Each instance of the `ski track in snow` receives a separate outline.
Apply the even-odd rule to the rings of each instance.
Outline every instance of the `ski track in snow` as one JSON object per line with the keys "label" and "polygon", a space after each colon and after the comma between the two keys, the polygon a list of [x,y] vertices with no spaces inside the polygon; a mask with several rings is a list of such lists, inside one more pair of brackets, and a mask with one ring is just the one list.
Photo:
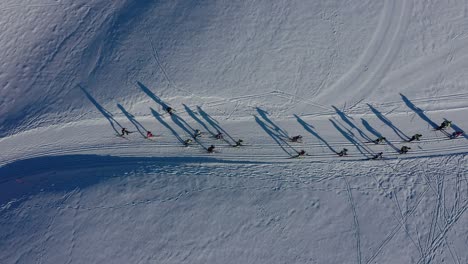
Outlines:
{"label": "ski track in snow", "polygon": [[342,177],[345,183],[348,197],[348,201],[350,205],[352,211],[354,227],[355,230],[356,246],[357,263],[361,264],[362,263],[361,258],[361,252],[360,231],[358,217],[356,210],[356,208],[349,182],[346,178],[346,175],[343,174]]}
{"label": "ski track in snow", "polygon": [[[286,58],[285,48],[255,41],[265,36],[251,25],[271,25],[270,42],[293,47],[292,42],[281,42],[281,38],[294,39],[294,28],[308,23],[308,19],[294,22],[295,10],[285,1],[273,5],[270,11],[279,18],[262,21],[261,14],[252,9],[240,20],[231,19],[236,30],[250,30],[252,36],[241,44],[241,49],[208,43],[205,48],[230,62],[212,70],[213,58],[197,57],[203,36],[222,37],[211,31],[217,24],[200,25],[200,32],[185,25],[191,14],[181,1],[174,4],[185,17],[172,21],[182,29],[166,32],[168,43],[158,40],[148,29],[141,35],[150,51],[147,55],[161,81],[141,80],[157,91],[164,85],[175,92],[165,99],[172,106],[181,101],[188,103],[173,116],[162,114],[151,116],[148,108],[161,109],[154,98],[142,105],[123,97],[117,104],[123,114],[114,116],[88,94],[88,98],[105,117],[39,128],[0,138],[0,171],[16,173],[0,177],[0,187],[16,187],[22,195],[5,194],[5,204],[0,204],[0,221],[21,229],[29,224],[21,222],[29,219],[45,221],[30,242],[9,243],[16,233],[1,235],[7,243],[0,243],[2,254],[19,263],[27,262],[30,255],[36,263],[47,263],[58,248],[64,264],[75,263],[94,241],[82,242],[89,238],[87,223],[100,224],[85,218],[110,219],[105,217],[137,213],[138,209],[151,212],[142,218],[123,218],[129,221],[160,226],[160,230],[144,225],[159,237],[144,241],[145,231],[126,227],[140,238],[126,237],[132,256],[152,252],[135,262],[187,263],[199,261],[223,263],[222,255],[247,253],[264,260],[266,256],[281,253],[278,263],[322,263],[323,259],[333,259],[327,250],[352,263],[389,263],[388,255],[418,264],[440,263],[448,261],[459,264],[468,260],[462,244],[468,206],[468,178],[465,166],[468,154],[467,135],[451,140],[446,136],[457,129],[468,129],[466,119],[468,92],[460,92],[463,81],[450,82],[447,75],[468,66],[468,39],[448,26],[451,36],[436,50],[424,50],[407,64],[392,69],[400,55],[414,16],[419,15],[421,2],[402,0],[385,0],[368,43],[347,70],[333,82],[335,69],[342,59],[339,48],[331,45],[323,47],[330,56],[329,61],[318,61],[319,65],[326,67],[316,87],[310,87],[306,97],[302,86],[308,72],[308,56],[314,59],[313,49],[307,46],[307,57],[293,56],[290,63],[273,60],[271,73],[283,68],[289,78],[265,85],[257,90],[250,86],[248,78],[266,77],[258,68],[266,67],[240,58],[250,56],[263,64],[271,54],[261,49],[262,44]],[[82,19],[66,32],[38,65],[31,78],[33,85],[39,85],[50,66],[68,48],[81,33],[85,20],[92,20],[92,5],[81,4],[88,9]],[[226,74],[226,88],[251,91],[229,97],[219,93],[195,95],[196,88],[209,89],[220,84],[183,67],[191,55],[200,60],[199,67],[211,74],[219,70]],[[417,91],[431,81],[442,87],[430,88],[438,91],[407,99],[397,91]],[[34,164],[41,158],[64,163],[32,171],[20,164]],[[63,3],[3,6],[0,12],[21,8],[48,8],[68,5]],[[367,98],[384,88],[395,93],[392,100],[373,102]],[[178,142],[191,136],[195,128],[202,128],[204,135],[186,149]],[[327,20],[332,32],[331,40],[338,43],[342,19]],[[99,58],[101,64],[109,57],[115,66],[126,57],[119,48],[112,46],[112,56]],[[109,121],[116,132],[122,124],[135,127],[135,133],[121,138],[113,134]],[[442,132],[431,129],[445,118],[457,120],[454,127]],[[401,139],[415,132],[424,134],[422,141],[407,143]],[[200,106],[222,122],[211,120],[193,110]],[[225,129],[230,132],[223,141],[213,139],[213,133]],[[378,134],[385,135],[389,141],[383,144],[369,143]],[[74,83],[77,76],[60,72],[53,78],[63,78]],[[102,226],[104,242],[117,237],[107,235],[114,230]],[[289,142],[288,136],[303,134],[303,143]],[[431,25],[434,21],[422,16],[432,35],[439,34]],[[128,85],[141,91],[135,79],[138,74],[126,80]],[[185,31],[194,35],[181,40],[171,35]],[[244,138],[245,146],[233,149],[232,144],[239,137]],[[125,37],[117,30],[109,36],[124,43]],[[96,249],[103,256],[111,252],[120,258],[122,252],[114,252],[110,249]],[[148,140],[143,138],[147,127],[158,137]],[[403,144],[412,148],[408,154],[401,155],[397,152]],[[383,151],[385,159],[373,161],[368,158]],[[81,186],[73,189],[55,187],[55,183]],[[307,156],[291,159],[301,148],[307,152]],[[351,153],[345,158],[336,155],[344,147]],[[261,112],[268,113],[256,122],[249,118]],[[103,182],[85,184],[87,177],[94,177]],[[264,234],[272,234],[269,245],[261,240]],[[179,43],[195,43],[193,49],[185,49]],[[206,153],[210,144],[216,144],[216,153]],[[120,162],[98,158],[105,156],[122,158]],[[202,205],[210,203],[220,212],[210,211]],[[158,48],[169,44],[177,54]],[[256,247],[263,242],[269,249],[263,252]],[[237,69],[237,62],[245,63],[245,71]],[[48,201],[37,199],[47,195],[56,196]],[[306,221],[296,222],[299,210]],[[193,239],[190,231],[204,231]],[[230,71],[234,72],[236,81],[228,80]],[[455,85],[458,93],[443,87]],[[38,211],[44,214],[42,219],[34,218]],[[59,158],[77,155],[71,161]],[[102,179],[92,173],[104,172]],[[294,241],[302,233],[306,239]],[[33,127],[36,120],[25,120]],[[243,245],[256,249],[247,252]],[[186,57],[179,63],[176,56]],[[141,238],[145,245],[136,245]],[[293,209],[280,213],[285,207]],[[239,22],[249,20],[247,26]],[[333,252],[338,245],[342,250]],[[295,117],[285,116],[297,112]]]}
{"label": "ski track in snow", "polygon": [[384,7],[381,12],[381,18],[367,49],[366,49],[356,63],[352,66],[350,70],[346,73],[329,88],[331,94],[341,94],[340,98],[346,98],[350,101],[352,106],[356,104],[356,98],[365,98],[363,95],[369,94],[379,83],[381,79],[390,67],[396,54],[399,50],[403,37],[404,31],[407,27],[410,10],[410,1],[399,0],[395,1],[388,0],[384,2]]}

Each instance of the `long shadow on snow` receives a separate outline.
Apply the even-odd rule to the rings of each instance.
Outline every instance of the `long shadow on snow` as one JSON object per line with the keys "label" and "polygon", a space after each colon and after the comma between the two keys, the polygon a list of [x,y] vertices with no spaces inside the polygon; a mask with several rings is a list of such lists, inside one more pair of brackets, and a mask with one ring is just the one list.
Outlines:
{"label": "long shadow on snow", "polygon": [[[335,111],[340,117],[351,129],[355,129],[359,133],[361,137],[368,141],[372,141],[372,139],[359,128],[349,119],[354,119],[351,117],[349,117],[343,112],[336,107],[335,106],[331,106],[333,107]],[[354,136],[354,135],[355,134],[350,131],[348,132]]]}
{"label": "long shadow on snow", "polygon": [[118,104],[117,105],[118,107],[124,114],[135,127],[137,130],[142,136],[142,137],[146,138],[146,134],[147,130],[142,124],[137,121],[133,115],[126,111],[126,110],[122,105]]}
{"label": "long shadow on snow", "polygon": [[168,124],[164,120],[162,116],[156,111],[152,108],[150,107],[152,114],[156,119],[158,121],[164,126],[176,137],[179,142],[183,144],[184,143],[184,139],[182,139],[178,133]]}
{"label": "long shadow on snow", "polygon": [[183,104],[185,110],[189,115],[192,119],[193,119],[203,127],[204,127],[206,131],[207,131],[213,136],[215,136],[217,133],[212,132],[206,124],[202,120],[197,117],[196,113],[191,110],[187,105]]}
{"label": "long shadow on snow", "polygon": [[[203,148],[208,151],[208,148],[203,145],[199,140],[194,138],[195,133],[195,129],[193,128],[184,120],[177,115],[172,113],[171,117],[172,121],[179,127],[186,132],[189,136]],[[150,107],[151,111],[153,115],[160,123],[171,131],[177,138],[184,145],[184,141],[180,136],[170,125],[166,123],[161,115],[152,108]]]}
{"label": "long shadow on snow", "polygon": [[278,135],[276,130],[272,130],[266,123],[261,120],[256,116],[254,116],[255,120],[264,131],[281,147],[281,149],[291,157],[292,157],[298,154],[299,152],[286,141],[285,140],[281,135]]}
{"label": "long shadow on snow", "polygon": [[165,103],[162,99],[157,96],[147,87],[140,82],[137,82],[138,85],[140,89],[144,92],[152,99],[161,106],[164,110],[168,108],[169,106],[169,105]]}
{"label": "long shadow on snow", "polygon": [[382,137],[382,134],[373,128],[365,119],[361,118],[362,123],[367,130],[371,133],[377,138]]}
{"label": "long shadow on snow", "polygon": [[173,122],[183,130],[190,136],[193,138],[195,134],[195,129],[186,122],[186,121],[176,114],[175,114],[170,115],[170,116]]}
{"label": "long shadow on snow", "polygon": [[[228,137],[234,142],[236,142],[236,140],[226,131],[220,126],[218,121],[217,121],[211,116],[207,113],[199,106],[197,106],[197,110],[203,118],[204,119],[219,133],[221,132],[222,134],[227,136]],[[230,144],[226,139],[225,141],[229,144]]]}
{"label": "long shadow on snow", "polygon": [[[361,118],[362,122],[366,129],[378,138],[382,136],[383,135],[374,128],[365,120]],[[399,149],[396,147],[395,147],[393,143],[387,139],[385,141],[387,145],[388,145],[393,148],[396,152],[399,152]]]}
{"label": "long shadow on snow", "polygon": [[257,107],[256,110],[259,114],[270,126],[269,130],[270,129],[271,131],[271,129],[275,131],[277,136],[289,139],[289,137],[288,133],[284,130],[282,129],[273,122],[272,121],[268,116],[269,113],[262,109]]}
{"label": "long shadow on snow", "polygon": [[424,110],[420,108],[415,106],[407,97],[400,93],[400,95],[405,104],[412,110],[417,114],[418,114],[420,118],[427,122],[433,129],[437,129],[438,127],[438,125],[434,122],[426,115],[425,116]]}
{"label": "long shadow on snow", "polygon": [[[117,134],[120,134],[120,130],[123,126],[117,121],[113,118],[113,116],[109,111],[104,108],[87,92],[85,88],[80,85],[77,86],[83,91],[83,92],[86,96],[101,113],[109,122],[112,127]],[[115,128],[117,127],[114,126],[116,125],[120,127],[120,129]]]}
{"label": "long shadow on snow", "polygon": [[368,150],[359,142],[355,139],[353,138],[355,137],[353,133],[348,129],[347,128],[348,132],[344,131],[336,122],[330,119],[329,120],[332,124],[347,140],[351,142],[362,155],[367,158],[370,156],[373,156],[373,152],[372,152]]}
{"label": "long shadow on snow", "polygon": [[302,125],[304,129],[310,133],[327,146],[330,150],[336,154],[339,153],[329,145],[328,142],[323,139],[318,133],[314,131],[315,128],[311,125],[305,122],[305,121],[295,114],[294,115],[298,122]]}
{"label": "long shadow on snow", "polygon": [[406,140],[410,139],[407,135],[398,128],[387,118],[379,111],[375,108],[369,104],[367,104],[368,106],[371,110],[379,119],[393,130],[402,140]]}
{"label": "long shadow on snow", "polygon": [[6,165],[0,168],[0,204],[24,197],[28,197],[34,194],[52,192],[58,193],[69,192],[77,189],[82,189],[116,177],[125,177],[125,172],[132,171],[136,171],[146,173],[162,171],[168,167],[177,167],[185,164],[196,163],[247,164],[264,164],[261,162],[252,162],[223,160],[209,157],[124,157],[93,155],[65,155],[63,156],[47,156],[17,161]]}

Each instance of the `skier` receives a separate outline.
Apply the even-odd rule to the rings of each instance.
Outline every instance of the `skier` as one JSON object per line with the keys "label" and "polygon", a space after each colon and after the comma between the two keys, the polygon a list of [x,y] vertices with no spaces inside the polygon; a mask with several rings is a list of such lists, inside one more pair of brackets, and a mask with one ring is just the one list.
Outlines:
{"label": "skier", "polygon": [[462,131],[456,131],[455,133],[454,131],[450,137],[452,139],[454,139],[462,135],[463,135],[464,132]]}
{"label": "skier", "polygon": [[174,111],[175,110],[171,107],[167,106],[168,107],[164,110],[171,115],[173,115]]}
{"label": "skier", "polygon": [[121,131],[121,136],[128,135],[130,133],[126,128],[122,128]]}
{"label": "skier", "polygon": [[149,138],[153,137],[153,134],[149,131],[147,131],[146,137]]}
{"label": "skier", "polygon": [[209,153],[213,153],[215,148],[214,144],[213,146],[212,144],[211,146],[207,148],[207,152]]}
{"label": "skier", "polygon": [[302,140],[302,136],[300,135],[296,135],[298,136],[295,136],[291,138],[290,139],[291,142],[300,142]]}
{"label": "skier", "polygon": [[183,144],[185,145],[183,146],[187,146],[186,147],[190,145],[192,142],[192,140],[190,139],[186,139]]}
{"label": "skier", "polygon": [[400,150],[400,154],[406,154],[407,153],[409,149],[412,149],[410,147],[406,146],[402,146]]}
{"label": "skier", "polygon": [[347,156],[347,153],[348,149],[344,148],[343,149],[341,152],[337,153],[340,157],[345,156]]}
{"label": "skier", "polygon": [[382,136],[380,136],[380,137],[373,141],[373,143],[378,144],[382,143],[382,142],[386,141],[386,138]]}
{"label": "skier", "polygon": [[382,159],[383,157],[383,152],[379,152],[379,153],[373,156],[372,158],[373,160]]}
{"label": "skier", "polygon": [[295,157],[298,157],[306,155],[306,154],[305,150],[299,150],[301,151],[297,152],[297,156]]}
{"label": "skier", "polygon": [[198,138],[201,134],[201,131],[199,129],[195,129],[193,137],[194,139]]}
{"label": "skier", "polygon": [[451,125],[452,121],[446,120],[445,119],[437,129],[438,130],[442,130],[446,128],[449,128]]}
{"label": "skier", "polygon": [[412,136],[410,140],[407,141],[410,142],[411,142],[415,140],[418,141],[420,141],[420,137],[422,137],[422,135],[420,134],[416,134]]}
{"label": "skier", "polygon": [[242,139],[238,139],[240,140],[236,141],[234,147],[238,147],[242,146],[243,140]]}
{"label": "skier", "polygon": [[219,140],[219,139],[223,139],[223,134],[221,132],[217,132],[219,133],[215,135],[215,138]]}

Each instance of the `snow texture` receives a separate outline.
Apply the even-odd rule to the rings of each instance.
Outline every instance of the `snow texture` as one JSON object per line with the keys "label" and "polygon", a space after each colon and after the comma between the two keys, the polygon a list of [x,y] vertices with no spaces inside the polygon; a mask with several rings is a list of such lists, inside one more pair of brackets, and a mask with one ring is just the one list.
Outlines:
{"label": "snow texture", "polygon": [[[452,133],[468,129],[468,59],[468,7],[465,0],[436,1],[418,0],[351,1],[347,0],[309,1],[201,1],[5,0],[0,3],[0,175],[0,263],[442,263],[468,263],[468,135],[451,138]],[[435,129],[446,119],[453,124],[444,130]],[[421,140],[408,141],[416,132],[423,135]],[[377,144],[371,142],[383,135],[387,141]],[[407,154],[399,154],[403,145],[411,147]],[[301,142],[292,142],[290,138],[302,134]],[[164,110],[170,106],[176,110],[172,116]],[[193,139],[196,128],[203,132],[200,137]],[[132,133],[119,136],[124,126]],[[346,147],[348,156],[336,155]],[[188,147],[182,143],[191,137],[193,141]],[[371,159],[382,151],[383,159]],[[243,140],[241,147],[234,147],[239,138]],[[147,130],[156,136],[146,139]],[[215,144],[214,154],[206,150]],[[223,139],[214,138],[221,131]],[[297,156],[302,149],[307,155]]]}

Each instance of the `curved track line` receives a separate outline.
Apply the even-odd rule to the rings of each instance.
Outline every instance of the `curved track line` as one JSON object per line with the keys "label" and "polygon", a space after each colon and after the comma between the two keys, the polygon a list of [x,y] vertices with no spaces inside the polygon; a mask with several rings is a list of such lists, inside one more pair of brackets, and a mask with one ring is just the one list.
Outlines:
{"label": "curved track line", "polygon": [[350,185],[345,175],[343,173],[342,177],[345,181],[348,198],[348,200],[350,204],[352,210],[353,218],[355,233],[356,243],[357,259],[357,263],[362,264],[361,257],[360,234],[360,230],[359,223],[356,211],[356,207],[354,203],[354,201],[351,190]]}
{"label": "curved track line", "polygon": [[[384,52],[388,45],[386,45],[385,40],[389,37],[392,26],[395,22],[393,21],[396,16],[397,18],[396,9],[396,2],[391,0],[384,1],[384,7],[382,10],[381,18],[377,27],[371,39],[368,47],[364,51],[360,57],[347,73],[343,75],[332,85],[328,89],[333,94],[343,94],[343,97],[348,98],[354,98],[354,96],[349,96],[350,93],[356,94],[355,86],[362,82],[362,80],[367,80],[370,73],[369,68],[373,68],[373,64],[377,63],[378,64],[380,60],[378,57],[380,53]],[[319,95],[316,100],[319,101],[323,97]],[[343,87],[349,87],[346,89]]]}

